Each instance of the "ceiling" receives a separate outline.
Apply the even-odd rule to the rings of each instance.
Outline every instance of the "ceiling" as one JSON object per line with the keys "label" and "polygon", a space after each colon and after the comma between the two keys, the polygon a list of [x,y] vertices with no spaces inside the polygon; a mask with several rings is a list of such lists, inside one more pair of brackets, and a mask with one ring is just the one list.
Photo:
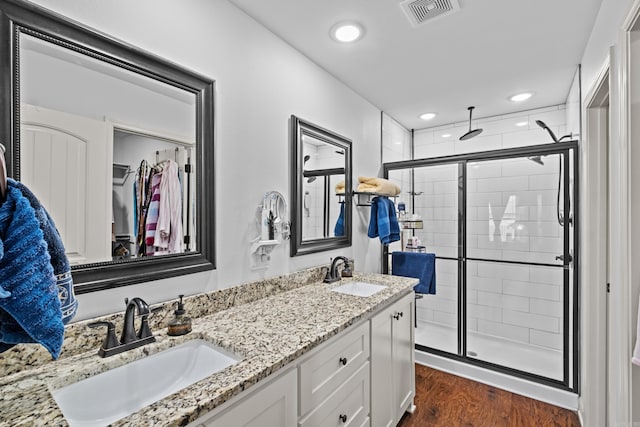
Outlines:
{"label": "ceiling", "polygon": [[[467,106],[475,106],[474,119],[564,103],[587,42],[602,0],[458,0],[459,10],[427,21],[417,26],[412,25],[400,7],[401,0],[229,0],[234,4],[313,61],[409,129],[419,129],[468,120]],[[344,20],[358,20],[365,28],[365,36],[353,44],[338,43],[328,35],[333,24]],[[534,96],[527,101],[517,104],[508,100],[508,96],[525,91],[534,92]],[[435,112],[438,116],[428,122],[417,117],[424,112]]]}

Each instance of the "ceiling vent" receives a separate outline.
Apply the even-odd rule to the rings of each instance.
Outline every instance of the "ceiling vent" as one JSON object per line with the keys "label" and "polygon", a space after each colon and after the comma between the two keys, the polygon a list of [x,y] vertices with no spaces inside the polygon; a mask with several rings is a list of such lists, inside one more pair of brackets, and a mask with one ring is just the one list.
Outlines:
{"label": "ceiling vent", "polygon": [[460,9],[460,7],[457,0],[405,0],[400,3],[400,6],[411,23],[415,27],[423,24],[435,18],[447,15]]}

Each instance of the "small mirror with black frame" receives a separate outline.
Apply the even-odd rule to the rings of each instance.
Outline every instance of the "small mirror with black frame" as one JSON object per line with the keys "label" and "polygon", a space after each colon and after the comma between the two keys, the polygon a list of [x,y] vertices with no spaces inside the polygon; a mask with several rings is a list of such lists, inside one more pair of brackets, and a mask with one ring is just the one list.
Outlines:
{"label": "small mirror with black frame", "polygon": [[351,178],[352,165],[351,140],[340,135],[292,115],[291,120],[291,184],[292,200],[291,257],[350,246],[352,241]]}

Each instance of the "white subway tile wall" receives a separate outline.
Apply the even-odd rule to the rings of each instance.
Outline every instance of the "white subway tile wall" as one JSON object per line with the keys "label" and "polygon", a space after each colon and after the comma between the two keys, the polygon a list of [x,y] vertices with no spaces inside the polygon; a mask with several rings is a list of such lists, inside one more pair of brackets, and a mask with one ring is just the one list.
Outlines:
{"label": "white subway tile wall", "polygon": [[397,122],[386,114],[383,114],[382,119],[382,159],[383,163],[406,160],[411,158],[411,133]]}
{"label": "white subway tile wall", "polygon": [[[559,165],[559,155],[542,157],[543,165],[524,159],[476,162],[468,164],[467,201],[467,256],[473,258],[528,262],[561,265],[554,257],[563,253],[562,229],[557,222],[556,205]],[[478,337],[491,336],[555,350],[562,350],[563,315],[562,268],[467,261],[467,328],[469,332],[468,349]],[[456,139],[467,130],[468,123],[464,123],[416,131],[414,135],[415,159],[522,146],[552,143],[550,136],[535,124],[535,120],[543,120],[559,138],[565,129],[565,106],[557,106],[474,121],[474,127],[482,127],[485,131],[479,136],[463,143]],[[458,165],[415,168],[415,191],[423,194],[416,197],[414,210],[424,218],[424,229],[415,232],[429,251],[445,257],[457,257],[458,250]],[[457,326],[457,265],[455,261],[437,260],[437,295],[428,295],[416,302],[419,328],[450,326],[453,335]],[[419,344],[456,353],[458,348],[444,348],[437,342],[430,342],[428,332]],[[443,138],[442,133],[450,133],[455,137]],[[483,355],[483,359],[491,362],[491,356]],[[525,126],[515,126],[521,122],[528,122]]]}
{"label": "white subway tile wall", "polygon": [[[539,127],[534,121],[541,120],[546,123],[559,139],[566,131],[566,114],[564,105],[549,107],[474,120],[472,124],[472,128],[482,128],[483,132],[478,136],[465,141],[458,141],[459,137],[468,131],[468,121],[414,131],[414,159],[429,158],[450,155],[552,143],[553,141],[546,131]],[[383,138],[383,149],[390,149],[390,140]],[[409,156],[401,160],[411,160]],[[389,161],[383,157],[383,161]]]}

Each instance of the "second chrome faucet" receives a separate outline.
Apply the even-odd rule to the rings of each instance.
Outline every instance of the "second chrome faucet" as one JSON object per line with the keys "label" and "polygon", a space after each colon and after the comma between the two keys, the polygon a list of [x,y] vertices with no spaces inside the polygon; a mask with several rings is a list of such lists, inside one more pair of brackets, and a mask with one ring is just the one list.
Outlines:
{"label": "second chrome faucet", "polygon": [[[135,297],[130,300],[125,298],[126,309],[124,317],[123,328],[120,341],[116,337],[114,323],[102,321],[90,323],[88,326],[94,328],[105,326],[107,327],[107,334],[97,354],[102,357],[107,357],[156,341],[150,329],[148,322],[148,317],[152,312],[146,302],[142,298]],[[135,331],[135,324],[134,319],[136,311],[141,318],[139,331]]]}

